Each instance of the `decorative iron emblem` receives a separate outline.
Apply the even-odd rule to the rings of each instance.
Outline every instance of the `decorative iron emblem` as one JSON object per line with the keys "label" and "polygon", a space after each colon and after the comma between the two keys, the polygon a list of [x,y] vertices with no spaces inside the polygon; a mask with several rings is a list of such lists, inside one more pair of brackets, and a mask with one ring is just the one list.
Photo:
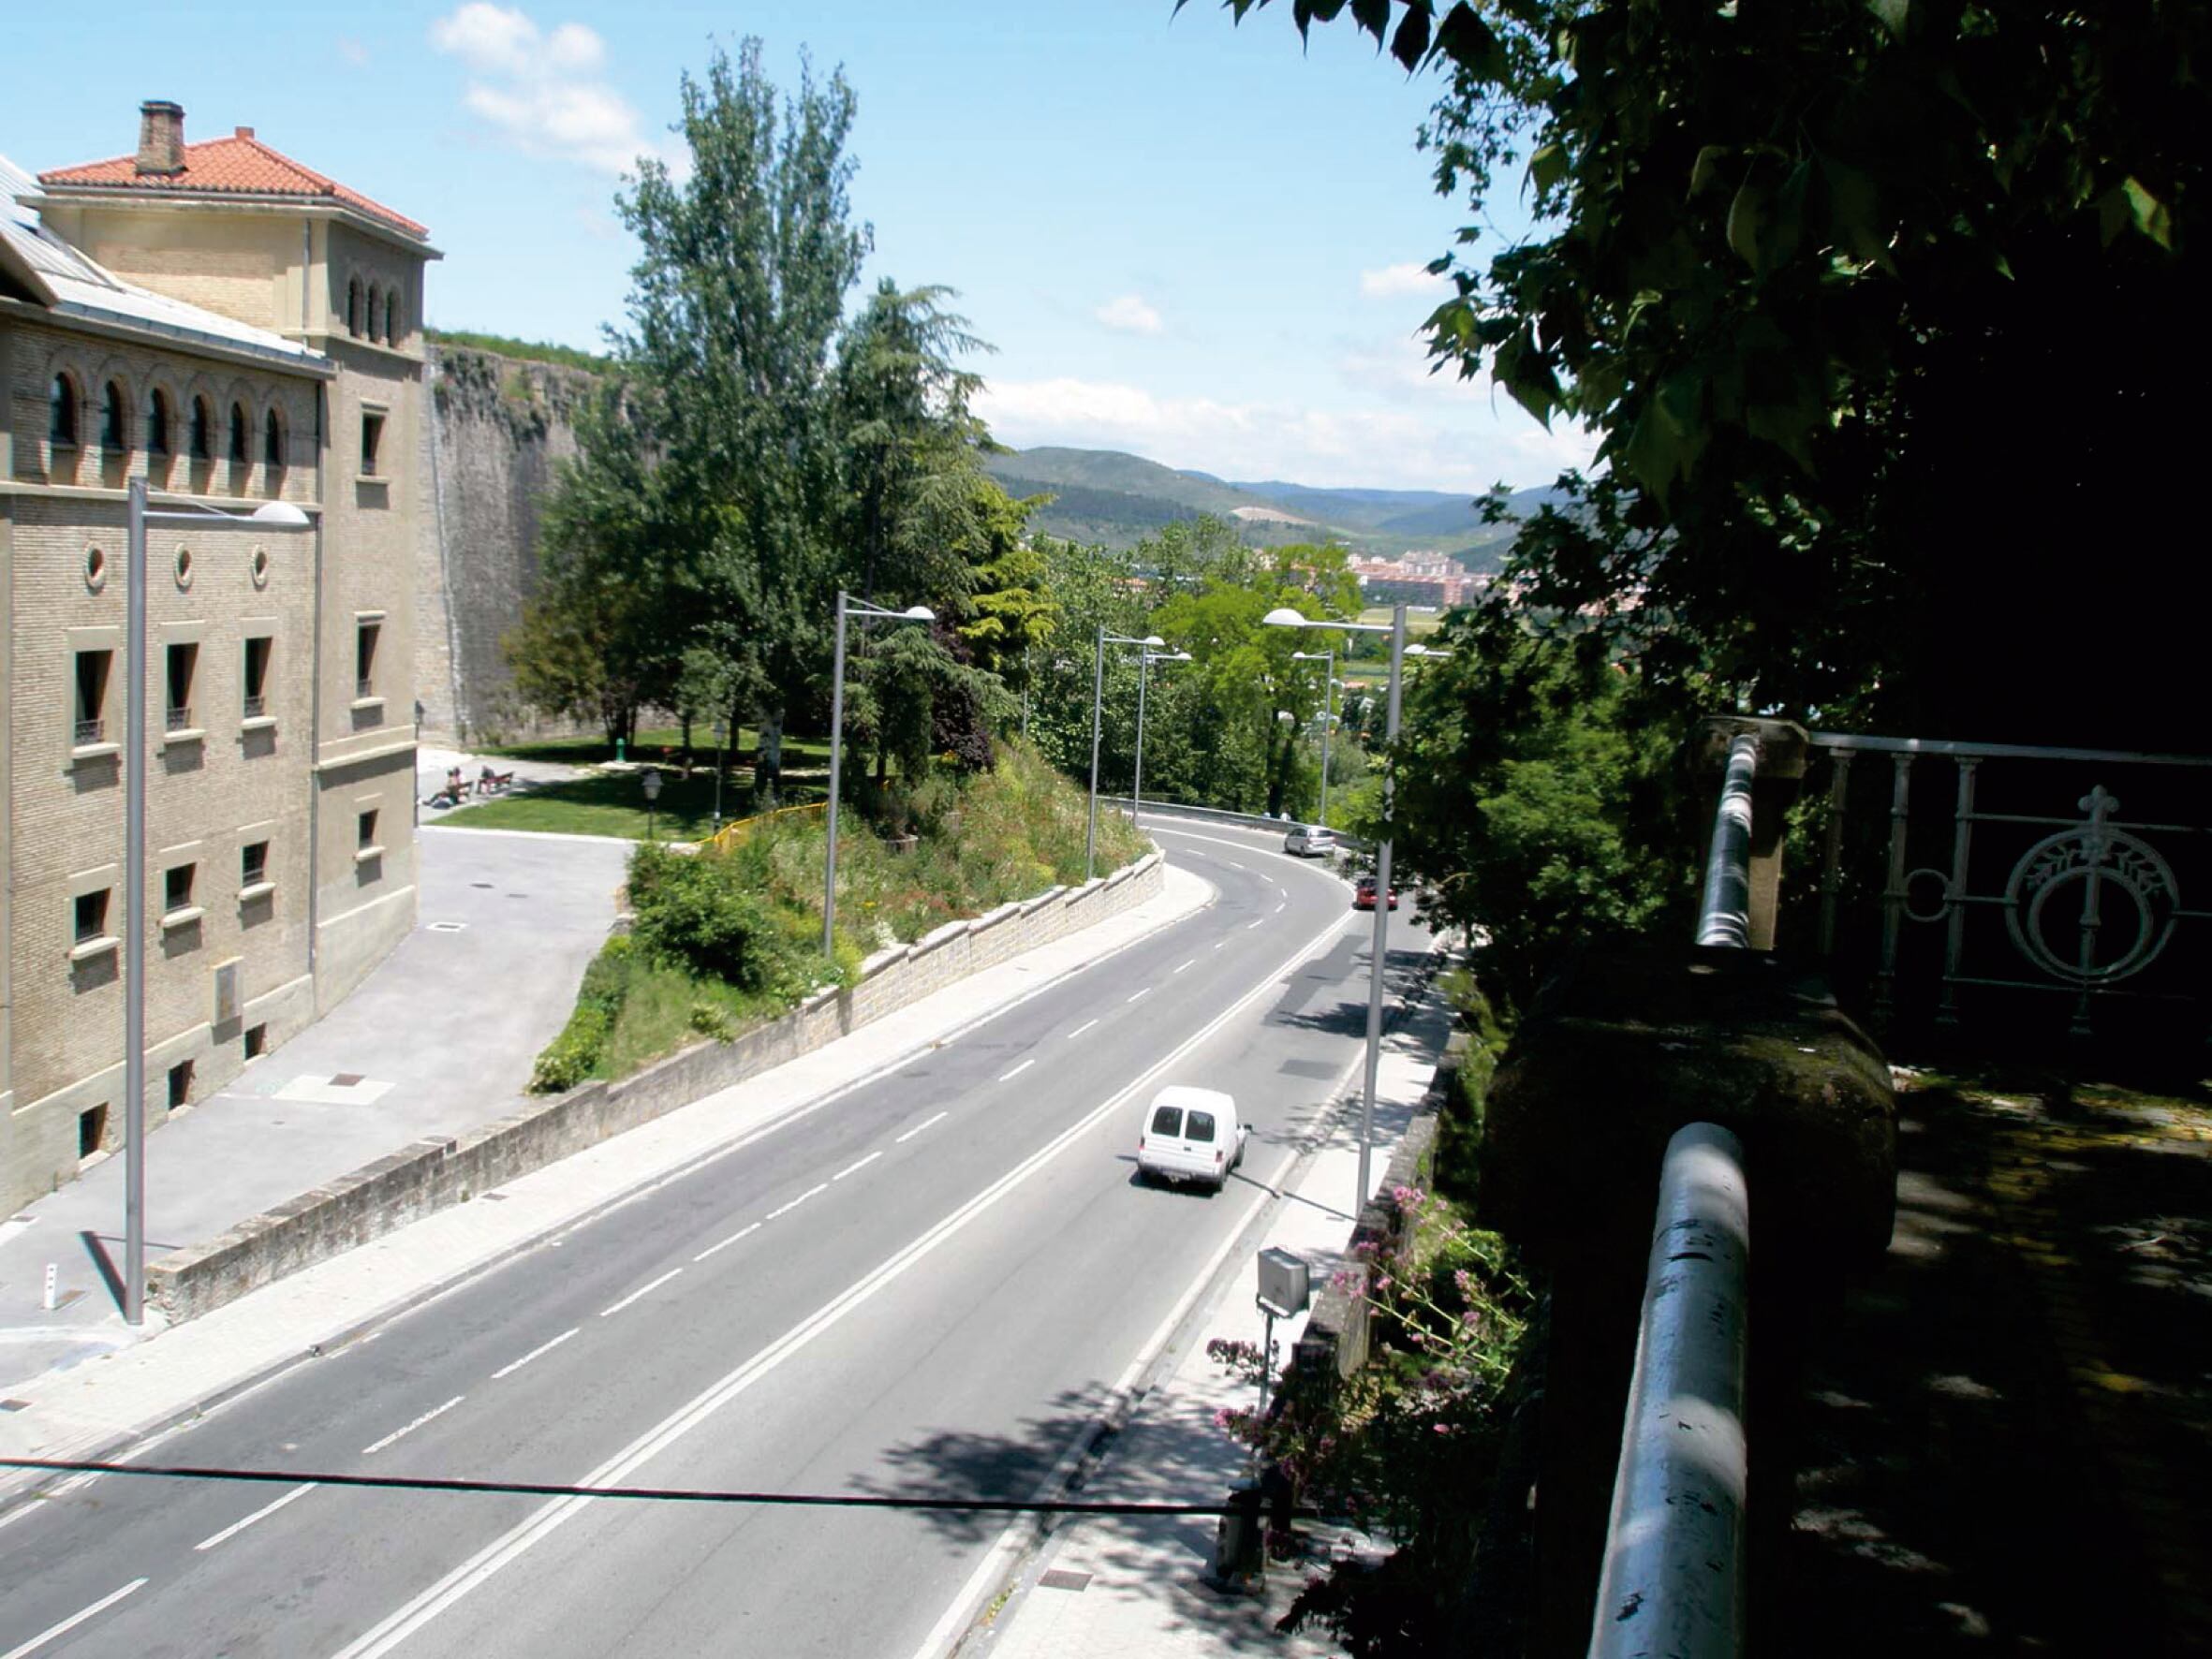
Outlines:
{"label": "decorative iron emblem", "polygon": [[[2107,821],[2121,804],[2100,785],[2076,804],[2089,815],[2087,823],[2048,836],[2029,848],[2014,866],[2005,894],[2007,926],[2016,949],[2052,976],[2082,986],[2114,983],[2142,971],[2164,949],[2175,930],[2180,900],[2175,873],[2153,846]],[[2053,909],[2060,894],[2078,896],[2078,905]]]}

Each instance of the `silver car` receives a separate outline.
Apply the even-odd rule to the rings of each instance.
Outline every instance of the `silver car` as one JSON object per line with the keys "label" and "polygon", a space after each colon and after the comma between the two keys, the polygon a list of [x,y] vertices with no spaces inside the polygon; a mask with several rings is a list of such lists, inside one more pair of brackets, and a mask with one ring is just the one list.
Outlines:
{"label": "silver car", "polygon": [[1322,856],[1336,850],[1339,844],[1335,832],[1326,827],[1299,825],[1291,829],[1285,837],[1284,849],[1287,853],[1301,857]]}

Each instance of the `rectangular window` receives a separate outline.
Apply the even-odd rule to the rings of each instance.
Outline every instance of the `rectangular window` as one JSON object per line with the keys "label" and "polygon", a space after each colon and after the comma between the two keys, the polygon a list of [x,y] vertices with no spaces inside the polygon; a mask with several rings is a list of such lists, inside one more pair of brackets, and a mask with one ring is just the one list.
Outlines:
{"label": "rectangular window", "polygon": [[192,907],[196,870],[196,863],[186,863],[169,868],[164,874],[164,914],[173,914]]}
{"label": "rectangular window", "polygon": [[361,417],[361,475],[365,477],[375,477],[378,472],[378,460],[386,418],[383,413],[364,411]]}
{"label": "rectangular window", "polygon": [[110,900],[110,889],[102,888],[77,896],[74,901],[74,939],[79,945],[107,937],[107,921]]}
{"label": "rectangular window", "polygon": [[261,718],[268,713],[267,701],[269,674],[273,647],[273,638],[266,636],[247,638],[243,642],[242,714],[247,718]]}
{"label": "rectangular window", "polygon": [[243,888],[252,888],[268,882],[270,843],[264,840],[243,844],[241,851],[241,884]]}
{"label": "rectangular window", "polygon": [[371,622],[357,624],[357,697],[367,698],[375,696],[375,666],[380,633],[380,624]]}
{"label": "rectangular window", "polygon": [[166,730],[173,732],[189,728],[193,726],[192,712],[193,693],[199,647],[197,643],[170,643],[166,649]]}
{"label": "rectangular window", "polygon": [[1186,1118],[1186,1138],[1194,1141],[1213,1142],[1216,1138],[1216,1120],[1213,1113],[1194,1109],[1187,1112]]}
{"label": "rectangular window", "polygon": [[1151,1134],[1172,1138],[1181,1136],[1182,1111],[1180,1108],[1170,1106],[1160,1106],[1155,1111],[1150,1129]]}
{"label": "rectangular window", "polygon": [[189,1059],[170,1067],[168,1073],[168,1108],[172,1113],[189,1105],[196,1063]]}
{"label": "rectangular window", "polygon": [[244,1057],[249,1060],[260,1057],[268,1051],[268,1035],[266,1022],[246,1028],[243,1036]]}
{"label": "rectangular window", "polygon": [[108,649],[81,651],[75,653],[74,741],[78,747],[103,742],[105,700],[113,653]]}
{"label": "rectangular window", "polygon": [[100,1151],[104,1142],[108,1108],[104,1102],[80,1113],[80,1157],[86,1158]]}
{"label": "rectangular window", "polygon": [[376,830],[379,814],[377,810],[369,810],[359,813],[357,823],[358,836],[357,848],[364,852],[377,848]]}

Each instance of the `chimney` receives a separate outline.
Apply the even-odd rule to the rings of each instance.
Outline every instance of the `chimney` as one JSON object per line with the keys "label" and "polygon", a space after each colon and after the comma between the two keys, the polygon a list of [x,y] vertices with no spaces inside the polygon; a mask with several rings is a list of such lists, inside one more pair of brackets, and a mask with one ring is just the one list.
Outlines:
{"label": "chimney", "polygon": [[183,108],[168,100],[148,100],[141,104],[141,125],[135,163],[138,175],[172,176],[184,171]]}
{"label": "chimney", "polygon": [[255,136],[255,128],[250,125],[236,125],[234,129],[234,137],[243,139],[253,139]]}

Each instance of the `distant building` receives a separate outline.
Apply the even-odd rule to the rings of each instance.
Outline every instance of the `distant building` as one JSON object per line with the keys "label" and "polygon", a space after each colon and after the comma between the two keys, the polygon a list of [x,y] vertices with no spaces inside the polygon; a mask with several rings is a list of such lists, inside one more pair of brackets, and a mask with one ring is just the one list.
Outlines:
{"label": "distant building", "polygon": [[0,1203],[10,1207],[66,1180],[121,1136],[125,485],[142,476],[158,506],[243,508],[282,498],[310,516],[307,532],[157,527],[149,536],[147,978],[148,1123],[157,1124],[344,996],[411,929],[415,918],[413,586],[422,490],[421,279],[432,250],[422,227],[289,160],[242,128],[227,138],[187,145],[176,105],[144,104],[136,154],[29,178],[0,162],[0,790],[9,808],[0,826]]}
{"label": "distant building", "polygon": [[1361,584],[1363,595],[1368,604],[1406,604],[1448,609],[1470,603],[1487,582],[1488,577],[1474,575],[1447,554],[1414,551],[1393,560],[1353,560],[1350,566]]}

